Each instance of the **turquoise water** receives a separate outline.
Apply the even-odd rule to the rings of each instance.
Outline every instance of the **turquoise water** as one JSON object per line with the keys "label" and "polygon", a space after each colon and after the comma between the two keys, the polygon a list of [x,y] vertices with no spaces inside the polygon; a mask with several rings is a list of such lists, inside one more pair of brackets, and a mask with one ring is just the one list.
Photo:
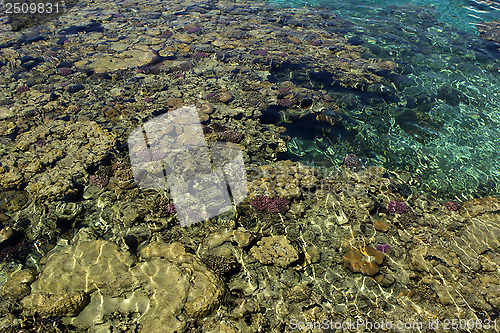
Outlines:
{"label": "turquoise water", "polygon": [[399,6],[415,6],[424,7],[435,11],[437,21],[453,25],[458,29],[470,32],[475,34],[474,24],[484,21],[498,20],[500,15],[500,2],[493,0],[482,1],[452,0],[447,1],[443,0],[437,1],[430,0],[410,1],[399,0],[383,1],[362,1],[358,0],[350,1],[312,0],[273,0],[268,2],[274,6],[297,7],[319,7],[332,9],[340,16],[347,19],[372,20],[386,20],[384,8]]}
{"label": "turquoise water", "polygon": [[[295,332],[290,320],[382,321],[468,320],[497,321],[500,313],[497,270],[500,265],[500,198],[466,199],[500,194],[500,42],[485,40],[474,25],[495,19],[497,4],[490,0],[482,2],[271,2],[272,8],[256,1],[67,1],[68,12],[34,21],[31,17],[0,17],[0,213],[0,315],[0,332],[160,332],[164,333],[235,332]],[[177,123],[163,123],[164,115],[174,116],[186,112]],[[190,200],[184,216],[176,201],[180,197]],[[200,221],[185,229],[178,216]],[[247,174],[249,186],[239,183]],[[231,194],[233,205],[224,205]]]}
{"label": "turquoise water", "polygon": [[[290,125],[288,130],[291,140],[288,145],[290,151],[301,161],[340,164],[346,153],[354,153],[361,157],[366,165],[378,165],[407,171],[424,179],[426,188],[437,196],[468,198],[478,195],[497,193],[500,189],[500,170],[498,166],[500,141],[500,73],[498,44],[480,39],[476,24],[500,18],[499,2],[448,1],[393,1],[389,3],[378,1],[363,2],[359,1],[340,2],[320,1],[270,1],[273,7],[313,7],[325,12],[325,28],[347,39],[351,44],[360,45],[370,50],[370,56],[394,62],[398,65],[392,72],[380,73],[391,84],[366,91],[344,89],[316,80],[293,82],[311,89],[326,89],[349,120],[332,131],[300,124]],[[339,29],[333,21],[328,13],[333,13],[344,21]],[[281,74],[282,80],[296,75],[290,71]]]}

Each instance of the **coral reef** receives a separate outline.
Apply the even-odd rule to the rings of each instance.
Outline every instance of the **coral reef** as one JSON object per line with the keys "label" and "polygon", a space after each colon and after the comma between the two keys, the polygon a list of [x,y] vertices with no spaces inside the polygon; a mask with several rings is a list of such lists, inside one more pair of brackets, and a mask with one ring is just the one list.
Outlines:
{"label": "coral reef", "polygon": [[349,251],[345,254],[343,258],[346,265],[351,271],[356,272],[360,272],[365,275],[372,276],[376,275],[379,271],[379,267],[383,262],[385,256],[384,253],[386,252],[379,251],[367,246],[363,246],[358,249],[354,249]]}
{"label": "coral reef", "polygon": [[12,273],[6,282],[2,287],[0,293],[3,297],[17,299],[21,298],[25,296],[30,293],[31,289],[30,288],[31,283],[35,280],[35,272],[31,269],[22,269]]}
{"label": "coral reef", "polygon": [[216,273],[221,276],[223,276],[236,269],[238,265],[237,261],[233,258],[227,258],[223,256],[209,254],[203,258],[203,262]]}
{"label": "coral reef", "polygon": [[250,202],[251,205],[257,209],[262,211],[264,210],[272,213],[283,212],[287,210],[288,208],[289,201],[283,198],[278,197],[270,198],[266,196],[261,195],[256,199]]}
{"label": "coral reef", "polygon": [[228,141],[234,143],[240,143],[242,140],[244,136],[244,134],[240,132],[231,131],[225,130],[227,131],[219,132],[217,134],[217,138],[220,140]]}
{"label": "coral reef", "polygon": [[250,185],[250,193],[256,195],[264,195],[270,198],[279,197],[288,200],[299,198],[305,194],[312,193],[316,190],[320,183],[314,172],[314,169],[307,167],[303,164],[286,160],[288,161],[279,161],[273,165],[265,165],[254,169],[255,175],[249,175],[256,178]]}
{"label": "coral reef", "polygon": [[14,232],[11,227],[7,227],[0,230],[0,244],[1,244],[6,241],[10,239],[14,233]]}
{"label": "coral reef", "polygon": [[28,202],[28,195],[26,191],[12,190],[4,191],[0,192],[0,210],[12,211],[13,212],[17,211],[25,207]]}
{"label": "coral reef", "polygon": [[60,294],[53,294],[42,292],[32,292],[29,299],[23,299],[23,305],[26,311],[37,314],[43,318],[51,317],[70,316],[77,316],[83,309],[89,303],[90,299],[88,294],[82,291],[68,291],[68,293]]}
{"label": "coral reef", "polygon": [[403,202],[395,201],[389,201],[387,207],[387,208],[391,213],[395,213],[400,214],[407,213],[409,208],[407,204]]}
{"label": "coral reef", "polygon": [[[279,8],[256,2],[178,1],[133,3],[134,10],[116,10],[116,3],[80,1],[77,14],[38,26],[34,36],[3,29],[0,62],[0,186],[0,332],[164,332],[168,333],[287,332],[293,322],[345,322],[349,320],[420,322],[437,318],[482,321],[498,319],[500,304],[500,231],[497,169],[484,161],[496,160],[498,88],[496,46],[497,21],[477,27],[486,42],[441,24],[431,11],[418,6],[398,6],[396,24],[390,27],[368,18],[349,22],[327,8]],[[149,145],[165,146],[168,140],[148,135],[151,128],[166,134],[183,132],[179,125],[163,126],[150,121],[183,105],[196,105],[207,142],[226,141],[240,145],[248,182],[248,197],[220,214],[185,228],[178,225],[173,195],[166,189],[137,187],[143,174],[134,175],[130,159],[163,159],[163,165],[195,180],[185,183],[184,193],[203,185],[197,164],[213,157],[191,152],[167,160],[165,149],[126,148],[129,131],[142,126]],[[175,138],[184,147],[200,141],[188,133]],[[395,13],[391,5],[375,14]],[[219,197],[220,191],[205,191],[207,196]],[[202,215],[195,207],[188,214]],[[105,13],[96,22],[96,13]]]}
{"label": "coral reef", "polygon": [[90,175],[89,177],[89,181],[94,185],[98,187],[103,188],[108,184],[109,180],[110,179],[101,176],[95,175]]}
{"label": "coral reef", "polygon": [[[86,121],[69,122],[61,120],[53,120],[19,135],[16,141],[16,150],[12,153],[17,161],[17,166],[9,165],[10,171],[0,176],[0,185],[6,188],[16,186],[12,179],[23,179],[27,184],[26,191],[33,196],[35,201],[54,200],[68,198],[77,193],[79,184],[86,184],[86,169],[97,164],[108,155],[115,142],[108,132],[94,122]],[[47,144],[34,150],[32,145],[40,139],[46,140]]]}
{"label": "coral reef", "polygon": [[456,203],[451,201],[448,201],[443,204],[449,211],[456,211],[460,209],[460,205]]}
{"label": "coral reef", "polygon": [[292,264],[298,260],[298,253],[289,241],[286,236],[274,236],[270,237],[264,237],[259,241],[258,241],[256,246],[252,247],[250,250],[253,256],[263,264],[270,264],[285,268]]}
{"label": "coral reef", "polygon": [[343,164],[344,165],[348,167],[355,168],[359,167],[361,164],[358,156],[357,156],[353,154],[347,154],[344,159]]}
{"label": "coral reef", "polygon": [[374,229],[379,231],[386,232],[389,230],[389,226],[386,222],[382,221],[375,221],[373,224]]}

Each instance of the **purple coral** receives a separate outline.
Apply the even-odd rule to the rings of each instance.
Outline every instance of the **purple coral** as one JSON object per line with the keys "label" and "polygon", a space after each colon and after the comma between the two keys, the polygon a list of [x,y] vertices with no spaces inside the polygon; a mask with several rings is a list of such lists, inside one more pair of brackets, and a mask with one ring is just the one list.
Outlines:
{"label": "purple coral", "polygon": [[73,73],[72,69],[67,67],[63,67],[58,69],[58,73],[61,75],[68,75]]}
{"label": "purple coral", "polygon": [[387,253],[391,248],[390,245],[386,244],[384,245],[379,245],[377,246],[377,250],[383,253]]}
{"label": "purple coral", "polygon": [[254,200],[249,203],[255,208],[259,210],[267,210],[268,204],[270,200],[267,196],[261,195]]}
{"label": "purple coral", "polygon": [[254,53],[255,55],[259,55],[263,56],[267,55],[267,50],[263,49],[258,49],[260,50],[256,50]]}
{"label": "purple coral", "polygon": [[205,58],[209,56],[207,53],[201,52],[197,52],[199,53],[194,53],[192,56],[192,57],[197,58]]}
{"label": "purple coral", "polygon": [[145,162],[152,161],[158,161],[162,159],[165,155],[165,152],[161,150],[154,150],[144,149],[136,152],[135,153],[136,157]]}
{"label": "purple coral", "polygon": [[286,211],[288,208],[289,201],[283,198],[279,197],[270,198],[261,194],[258,198],[249,203],[255,208],[262,211],[264,210],[271,213],[282,212]]}
{"label": "purple coral", "polygon": [[168,213],[176,213],[176,207],[174,203],[170,203],[167,208]]}
{"label": "purple coral", "polygon": [[344,159],[343,164],[348,167],[355,168],[359,167],[360,165],[360,161],[358,156],[354,154],[347,154]]}
{"label": "purple coral", "polygon": [[186,30],[186,33],[190,33],[189,34],[197,32],[200,30],[201,30],[201,28],[196,26],[195,26],[193,27],[192,27]]}
{"label": "purple coral", "polygon": [[289,93],[291,91],[290,88],[285,87],[281,87],[280,89],[279,87],[279,92],[281,95],[285,95]]}
{"label": "purple coral", "polygon": [[25,85],[21,86],[20,86],[16,88],[16,92],[18,93],[22,93],[28,91],[29,89],[29,87]]}
{"label": "purple coral", "polygon": [[282,98],[284,99],[278,99],[278,104],[283,107],[289,107],[293,105],[293,101],[287,98]]}
{"label": "purple coral", "polygon": [[387,207],[390,212],[399,214],[406,213],[408,212],[408,208],[409,208],[407,204],[403,202],[395,201],[389,201]]}
{"label": "purple coral", "polygon": [[287,210],[288,208],[289,201],[283,198],[279,197],[276,197],[272,199],[271,200],[268,204],[267,211],[270,212],[283,212]]}
{"label": "purple coral", "polygon": [[108,184],[109,180],[107,177],[100,176],[96,175],[90,175],[89,178],[90,182],[94,185],[98,187],[103,188]]}
{"label": "purple coral", "polygon": [[450,201],[443,203],[443,205],[450,211],[457,211],[460,207],[460,205],[454,202]]}
{"label": "purple coral", "polygon": [[48,143],[43,139],[39,139],[33,144],[37,147],[43,147]]}

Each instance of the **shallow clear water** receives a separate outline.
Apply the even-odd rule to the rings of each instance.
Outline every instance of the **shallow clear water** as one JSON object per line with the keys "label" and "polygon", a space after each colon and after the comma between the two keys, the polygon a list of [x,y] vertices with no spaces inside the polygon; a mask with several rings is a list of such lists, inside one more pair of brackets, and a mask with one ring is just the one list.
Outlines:
{"label": "shallow clear water", "polygon": [[[292,321],[343,323],[356,319],[414,323],[431,320],[473,320],[475,326],[489,324],[488,332],[496,331],[500,312],[500,218],[500,40],[495,40],[495,27],[485,22],[498,18],[498,1],[236,1],[101,1],[67,1],[67,12],[35,21],[29,17],[16,21],[0,16],[0,308],[0,332],[136,332],[147,333],[294,332]],[[477,332],[463,327],[460,332]]]}
{"label": "shallow clear water", "polygon": [[[300,126],[289,131],[293,138],[289,148],[309,161],[327,159],[339,164],[347,151],[346,144],[368,164],[383,165],[390,168],[404,169],[421,176],[428,181],[429,190],[442,196],[469,196],[475,193],[494,192],[499,190],[500,170],[498,166],[500,139],[500,94],[499,55],[497,45],[479,39],[476,25],[499,17],[498,2],[396,1],[345,2],[317,1],[268,1],[272,6],[312,7],[320,10],[329,9],[351,24],[343,29],[332,29],[352,43],[366,47],[379,58],[394,61],[399,67],[391,74],[384,75],[391,81],[391,86],[385,87],[387,94],[373,98],[368,92],[341,91],[330,87],[329,92],[341,99],[350,99],[343,110],[354,122],[347,124],[339,133],[321,134],[300,134]],[[304,84],[319,88],[323,83],[311,81]],[[329,25],[328,19],[324,19],[325,28]]]}
{"label": "shallow clear water", "polygon": [[498,19],[500,15],[500,2],[493,0],[484,1],[462,0],[437,1],[429,0],[415,0],[409,1],[405,0],[377,1],[362,1],[358,0],[350,1],[308,0],[269,0],[269,4],[275,6],[298,7],[321,7],[331,9],[340,16],[346,19],[375,21],[379,20],[389,22],[389,17],[384,13],[384,9],[389,7],[410,6],[412,5],[435,10],[436,19],[440,22],[452,25],[461,30],[476,33],[473,25],[480,22]]}

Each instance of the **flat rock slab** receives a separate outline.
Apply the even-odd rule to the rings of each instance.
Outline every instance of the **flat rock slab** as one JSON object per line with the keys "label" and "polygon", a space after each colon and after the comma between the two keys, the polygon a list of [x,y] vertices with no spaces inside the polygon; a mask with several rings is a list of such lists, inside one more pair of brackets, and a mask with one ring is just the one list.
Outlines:
{"label": "flat rock slab", "polygon": [[105,316],[118,311],[125,315],[138,314],[138,322],[141,326],[140,332],[185,332],[185,324],[190,318],[201,318],[207,316],[218,307],[225,293],[225,286],[221,279],[211,271],[194,255],[185,252],[184,247],[178,243],[168,244],[153,242],[141,251],[139,261],[129,252],[121,251],[115,243],[101,240],[83,242],[77,245],[58,247],[45,259],[46,265],[39,277],[32,285],[32,293],[21,301],[27,312],[36,313],[43,317],[66,316],[64,321],[78,327],[95,331],[105,324]]}

